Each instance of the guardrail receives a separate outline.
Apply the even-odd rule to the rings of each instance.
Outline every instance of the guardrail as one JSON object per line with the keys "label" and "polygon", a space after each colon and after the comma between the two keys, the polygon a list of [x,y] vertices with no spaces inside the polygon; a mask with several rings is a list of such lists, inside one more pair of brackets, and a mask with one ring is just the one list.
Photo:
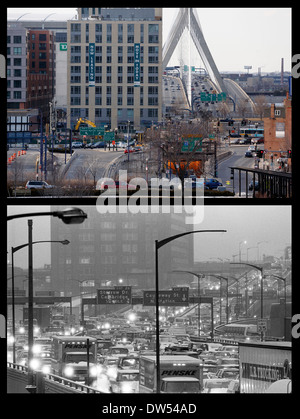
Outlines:
{"label": "guardrail", "polygon": [[[40,371],[34,371],[34,384],[31,386],[26,386],[26,390],[29,392],[38,393],[77,393],[100,394],[105,394],[97,389],[91,387],[50,373],[49,374],[45,374]],[[9,362],[7,362],[7,367],[11,369],[15,372],[20,372],[20,375],[28,374],[28,367],[27,367]]]}

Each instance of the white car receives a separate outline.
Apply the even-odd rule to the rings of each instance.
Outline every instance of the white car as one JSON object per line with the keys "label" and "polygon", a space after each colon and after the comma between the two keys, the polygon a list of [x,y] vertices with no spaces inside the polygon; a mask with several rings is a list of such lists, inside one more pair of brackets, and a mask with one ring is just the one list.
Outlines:
{"label": "white car", "polygon": [[53,185],[49,185],[47,182],[43,181],[28,181],[26,184],[25,188],[28,189],[44,189],[53,188]]}

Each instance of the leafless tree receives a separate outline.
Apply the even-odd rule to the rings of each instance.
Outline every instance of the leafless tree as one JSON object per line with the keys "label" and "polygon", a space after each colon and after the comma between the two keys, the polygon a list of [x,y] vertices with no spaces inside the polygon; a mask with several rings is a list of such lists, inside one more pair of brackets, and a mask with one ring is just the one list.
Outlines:
{"label": "leafless tree", "polygon": [[213,132],[212,125],[208,114],[207,117],[192,123],[186,123],[182,122],[174,123],[168,123],[166,127],[152,128],[147,131],[145,137],[145,142],[151,147],[152,159],[153,157],[153,153],[156,153],[156,158],[160,158],[163,164],[163,168],[166,170],[172,170],[175,175],[180,178],[182,182],[186,173],[189,169],[193,162],[202,160],[201,152],[202,150],[202,143],[204,139],[209,137],[209,134]]}
{"label": "leafless tree", "polygon": [[264,114],[264,110],[268,107],[268,103],[265,96],[263,95],[259,95],[261,96],[257,96],[255,102],[255,110],[257,114],[258,114],[261,120],[262,120]]}

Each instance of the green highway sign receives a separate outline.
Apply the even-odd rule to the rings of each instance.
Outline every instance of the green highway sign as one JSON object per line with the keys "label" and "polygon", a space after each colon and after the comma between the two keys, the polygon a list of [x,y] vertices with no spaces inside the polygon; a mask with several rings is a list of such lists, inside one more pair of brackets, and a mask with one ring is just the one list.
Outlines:
{"label": "green highway sign", "polygon": [[113,141],[115,138],[115,133],[113,132],[104,132],[104,135],[103,140],[109,142],[109,141]]}
{"label": "green highway sign", "polygon": [[84,135],[97,136],[104,135],[104,128],[85,127],[84,127],[80,127],[80,135]]}
{"label": "green highway sign", "polygon": [[200,94],[200,98],[202,102],[219,102],[226,101],[226,94],[227,93],[223,92],[219,94],[207,94],[203,92]]}
{"label": "green highway sign", "polygon": [[[202,152],[202,142],[203,138],[201,137],[182,137],[183,143],[181,150],[181,152],[191,152],[193,151]],[[197,148],[195,151],[195,147],[197,146]]]}

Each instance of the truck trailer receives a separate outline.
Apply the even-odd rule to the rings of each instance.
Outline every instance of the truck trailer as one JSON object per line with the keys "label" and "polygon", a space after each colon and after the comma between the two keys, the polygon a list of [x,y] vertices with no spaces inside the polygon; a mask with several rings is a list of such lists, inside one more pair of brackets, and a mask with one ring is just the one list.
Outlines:
{"label": "truck trailer", "polygon": [[52,347],[52,360],[51,364],[52,372],[58,376],[68,378],[73,381],[83,382],[89,385],[96,379],[97,373],[96,365],[97,355],[97,339],[92,337],[84,336],[53,336]]}
{"label": "truck trailer", "polygon": [[240,383],[240,393],[266,393],[272,384],[278,380],[291,379],[292,377],[292,353],[291,342],[239,342]]}
{"label": "truck trailer", "polygon": [[[199,359],[184,355],[164,355],[160,357],[160,393],[200,393],[203,386],[203,368]],[[140,362],[139,393],[157,393],[156,359],[156,355],[140,356]]]}

